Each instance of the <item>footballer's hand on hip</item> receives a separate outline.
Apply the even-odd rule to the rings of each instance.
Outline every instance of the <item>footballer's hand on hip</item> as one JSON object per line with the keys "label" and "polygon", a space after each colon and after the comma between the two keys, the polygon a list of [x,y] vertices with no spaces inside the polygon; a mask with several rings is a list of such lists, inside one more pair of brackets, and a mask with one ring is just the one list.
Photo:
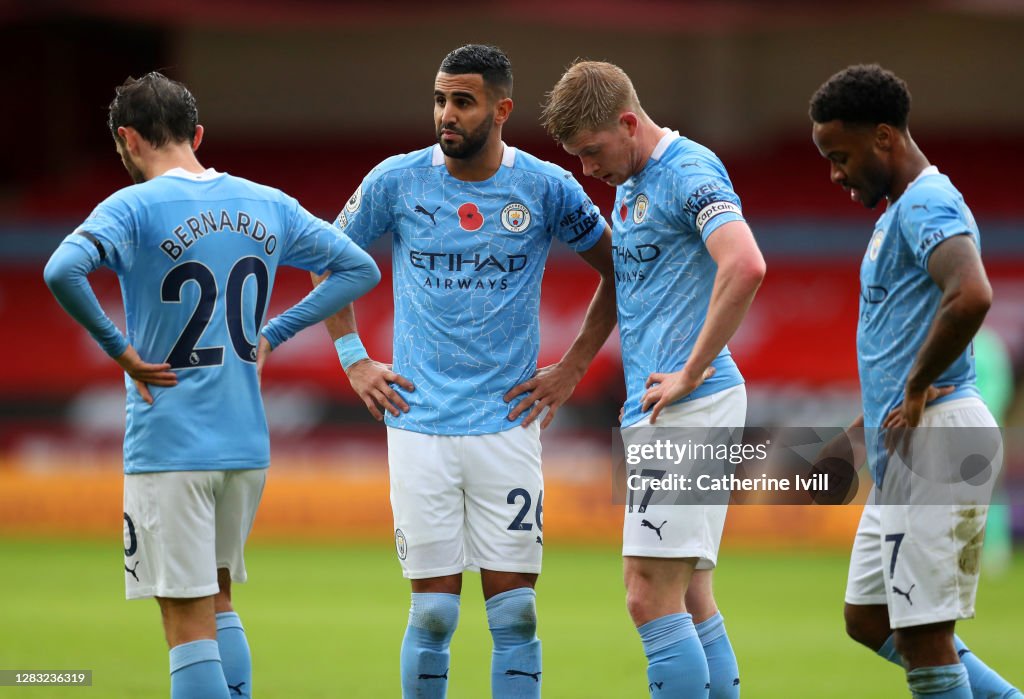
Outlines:
{"label": "footballer's hand on hip", "polygon": [[546,407],[547,413],[541,423],[541,429],[546,429],[553,420],[559,408],[566,402],[573,392],[581,377],[580,373],[559,363],[539,369],[532,378],[515,386],[504,395],[504,401],[509,402],[521,398],[508,415],[510,422],[518,419],[524,412],[529,411],[523,420],[522,427],[527,427],[538,418]]}
{"label": "footballer's hand on hip", "polygon": [[257,349],[256,368],[258,383],[261,385],[262,370],[265,365],[268,358],[273,349],[268,340],[261,334],[260,337]]}
{"label": "footballer's hand on hip", "polygon": [[893,409],[887,416],[883,422],[882,427],[885,432],[884,440],[887,453],[892,454],[895,450],[905,457],[909,450],[913,431],[921,422],[926,405],[939,398],[950,394],[955,390],[954,386],[937,387],[932,385],[923,392],[914,392],[908,389],[905,393],[904,401]]}
{"label": "footballer's hand on hip", "polygon": [[409,410],[408,404],[394,388],[393,383],[408,391],[414,391],[415,387],[409,379],[392,371],[392,365],[381,363],[368,358],[354,363],[347,370],[348,378],[353,389],[366,406],[368,411],[376,420],[381,421],[385,410],[395,417]]}
{"label": "footballer's hand on hip", "polygon": [[641,409],[644,412],[653,407],[649,423],[654,424],[662,409],[683,398],[691,393],[715,373],[715,367],[708,366],[702,373],[695,377],[690,375],[685,368],[679,371],[670,373],[650,373],[646,383],[646,391],[643,397]]}
{"label": "footballer's hand on hip", "polygon": [[177,384],[177,375],[172,371],[170,363],[152,364],[143,361],[134,348],[130,344],[124,352],[120,355],[115,360],[129,376],[133,381],[142,398],[149,404],[153,404],[153,398],[147,386],[151,385],[165,387],[170,387]]}

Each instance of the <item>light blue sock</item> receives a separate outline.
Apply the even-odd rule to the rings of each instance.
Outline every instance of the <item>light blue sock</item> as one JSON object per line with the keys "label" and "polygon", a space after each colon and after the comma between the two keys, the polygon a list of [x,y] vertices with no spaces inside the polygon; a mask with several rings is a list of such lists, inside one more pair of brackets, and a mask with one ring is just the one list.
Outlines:
{"label": "light blue sock", "polygon": [[914,698],[928,697],[932,699],[973,699],[966,669],[961,663],[950,665],[918,668],[907,672],[908,685]]}
{"label": "light blue sock", "polygon": [[679,613],[664,616],[644,624],[638,628],[648,662],[648,688],[652,697],[699,699],[709,697],[710,679],[708,665],[700,640],[692,621],[692,614]]}
{"label": "light blue sock", "polygon": [[536,634],[537,625],[536,594],[532,588],[518,588],[495,595],[486,601],[487,618],[493,641],[491,675],[492,699],[532,699],[541,697],[542,662],[541,657],[541,643]]}
{"label": "light blue sock", "polygon": [[[961,661],[967,672],[972,695],[976,699],[1021,699],[1024,695],[1010,684],[996,672],[986,665],[980,658],[970,651],[959,637],[954,635],[954,644]],[[894,635],[890,635],[881,648],[877,651],[878,655],[895,664],[902,666],[902,659],[895,648]]]}
{"label": "light blue sock", "polygon": [[1021,699],[1024,695],[967,648],[963,642],[958,636],[954,636],[954,644],[961,662],[966,669],[973,696],[982,699]]}
{"label": "light blue sock", "polygon": [[458,623],[460,602],[459,595],[443,593],[413,593],[408,623],[401,650],[400,658],[401,678],[403,697],[422,699],[443,699],[447,692],[450,655],[450,642]]}
{"label": "light blue sock", "polygon": [[252,666],[250,650],[243,626],[236,612],[223,612],[216,614],[217,638],[223,670],[231,697],[252,697]]}
{"label": "light blue sock", "polygon": [[736,657],[727,634],[721,614],[717,613],[711,617],[695,626],[699,638],[703,647],[707,662],[711,686],[709,695],[709,699],[737,699],[740,695],[740,685],[738,665]]}
{"label": "light blue sock", "polygon": [[221,663],[217,641],[210,639],[204,639],[179,645],[170,649],[171,699],[229,699],[229,694]]}
{"label": "light blue sock", "polygon": [[890,662],[903,667],[902,658],[896,649],[895,644],[895,634],[890,634],[890,635],[883,644],[876,652],[877,655]]}

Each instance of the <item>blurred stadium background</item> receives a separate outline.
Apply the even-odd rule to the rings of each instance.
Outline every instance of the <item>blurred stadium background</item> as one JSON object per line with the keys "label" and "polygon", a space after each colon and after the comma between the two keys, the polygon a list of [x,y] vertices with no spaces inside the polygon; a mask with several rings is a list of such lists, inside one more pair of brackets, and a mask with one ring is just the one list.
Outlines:
{"label": "blurred stadium background", "polygon": [[[105,696],[159,696],[163,686],[144,673],[128,684],[111,678],[124,669],[103,652],[105,633],[149,640],[137,663],[164,672],[155,609],[119,604],[120,451],[124,390],[118,369],[52,300],[42,280],[41,267],[58,242],[105,196],[128,183],[105,126],[106,107],[122,79],[158,68],[192,87],[206,131],[201,163],[281,188],[330,221],[366,172],[384,157],[431,143],[431,82],[444,53],[467,42],[496,43],[509,53],[515,72],[515,109],[504,140],[579,174],[577,164],[547,139],[537,122],[542,96],[575,56],[612,60],[631,74],[645,108],[657,122],[706,144],[723,158],[768,262],[768,277],[731,347],[749,386],[749,422],[841,426],[859,412],[854,348],[859,262],[877,214],[851,204],[833,184],[808,135],[807,100],[822,80],[851,62],[880,62],[906,79],[913,93],[911,132],[926,154],[961,189],[978,220],[996,299],[986,324],[988,396],[1007,427],[1006,503],[993,526],[974,635],[997,664],[1021,606],[1024,567],[1009,545],[1024,534],[1024,406],[1014,383],[1024,364],[1024,199],[1019,192],[1019,164],[1023,159],[1024,3],[1013,0],[911,0],[889,3],[624,0],[484,2],[464,4],[156,0],[128,5],[101,0],[0,3],[0,123],[7,134],[0,177],[0,474],[0,668],[107,663]],[[381,648],[380,675],[344,696],[395,696],[393,661],[403,622],[406,587],[392,559],[383,428],[372,421],[347,385],[324,329],[310,329],[274,353],[263,380],[274,454],[271,477],[252,539],[249,564],[255,583],[239,591],[253,635],[280,627],[283,658],[312,615],[366,626],[366,642],[347,644],[325,632],[311,647],[329,668],[359,662],[339,657]],[[564,616],[549,615],[547,690],[552,697],[642,696],[642,658],[623,611],[616,553],[622,515],[610,500],[610,436],[623,394],[617,340],[611,339],[544,439],[548,557],[542,588]],[[841,696],[878,676],[879,697],[902,687],[898,676],[842,637],[840,610],[847,553],[859,507],[734,507],[727,527],[723,561],[736,561],[738,578],[723,570],[719,585],[747,606],[728,613],[744,667],[747,696]],[[577,330],[596,279],[577,257],[556,246],[548,263],[542,309],[542,364],[557,360]],[[385,280],[357,309],[361,333],[373,357],[390,357],[391,307],[389,244],[374,249]],[[752,643],[765,606],[801,603],[800,580],[809,576],[827,586],[818,607],[806,602],[791,644]],[[594,667],[582,654],[559,677],[558,620],[573,645],[608,632],[609,673],[585,690],[563,681]],[[309,288],[305,273],[281,272],[270,311],[280,311]],[[467,654],[488,648],[482,617],[467,609],[459,634]],[[116,277],[103,271],[92,278],[100,300],[123,327]],[[816,649],[800,662],[807,690],[787,689],[782,659],[802,645]],[[452,685],[452,696],[485,696],[487,655],[481,651],[475,677]],[[268,671],[270,696],[340,696],[313,681],[298,693]],[[96,631],[66,635],[63,649],[30,639],[69,620]],[[608,217],[613,191],[598,182],[582,182]],[[55,582],[73,577],[95,582],[96,605],[88,583],[73,590]],[[390,621],[371,634],[377,608]],[[608,617],[604,627],[587,627],[590,616]],[[789,611],[762,622],[785,625]],[[791,568],[794,583],[772,580]],[[300,659],[280,672],[306,671]],[[280,617],[258,611],[274,603]]]}

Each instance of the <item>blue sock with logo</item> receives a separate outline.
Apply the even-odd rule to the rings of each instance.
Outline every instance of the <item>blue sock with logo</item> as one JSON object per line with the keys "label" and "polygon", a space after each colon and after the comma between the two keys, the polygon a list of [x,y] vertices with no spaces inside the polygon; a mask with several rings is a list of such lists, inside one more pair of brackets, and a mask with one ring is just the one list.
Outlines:
{"label": "blue sock with logo", "polygon": [[708,667],[711,686],[709,695],[709,699],[737,699],[740,695],[740,684],[737,660],[726,631],[721,613],[716,614],[695,626],[699,638],[703,647]]}
{"label": "blue sock with logo", "polygon": [[644,624],[638,628],[648,662],[647,674],[649,691],[652,697],[699,699],[709,697],[710,679],[708,664],[697,631],[692,622],[692,614],[679,613],[664,616]]}
{"label": "blue sock with logo", "polygon": [[252,697],[252,668],[251,655],[246,635],[238,614],[234,612],[224,612],[216,614],[217,638],[224,675],[226,680],[231,697]]}
{"label": "blue sock with logo", "polygon": [[[955,634],[954,644],[961,661],[967,672],[969,682],[973,696],[979,699],[1021,699],[1024,695],[967,648],[963,641]],[[895,649],[894,634],[890,636],[876,654],[895,664],[902,666],[902,658]]]}
{"label": "blue sock with logo", "polygon": [[934,699],[972,699],[972,694],[968,679],[967,669],[960,663],[949,665],[918,668],[907,672],[908,685],[914,698],[927,697]]}
{"label": "blue sock with logo", "polygon": [[442,593],[412,593],[412,599],[407,627],[400,654],[400,666],[403,697],[423,699],[443,699],[447,692],[450,655],[450,642],[458,623],[460,603],[460,595]]}
{"label": "blue sock with logo", "polygon": [[542,670],[541,643],[536,634],[537,626],[536,594],[533,589],[524,587],[507,591],[494,596],[486,601],[486,612],[493,643],[491,674],[492,698],[497,699],[532,699],[541,697],[541,676]]}
{"label": "blue sock with logo", "polygon": [[204,639],[178,645],[170,649],[169,655],[170,659],[171,699],[229,699],[227,684],[223,673],[217,640]]}

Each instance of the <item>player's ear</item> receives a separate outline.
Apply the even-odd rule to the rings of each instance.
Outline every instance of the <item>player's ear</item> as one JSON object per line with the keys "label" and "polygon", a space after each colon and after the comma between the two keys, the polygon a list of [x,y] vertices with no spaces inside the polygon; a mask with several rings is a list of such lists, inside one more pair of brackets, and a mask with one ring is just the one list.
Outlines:
{"label": "player's ear", "polygon": [[638,130],[639,120],[637,116],[634,112],[628,111],[621,114],[618,122],[625,127],[630,137],[634,136]]}
{"label": "player's ear", "polygon": [[195,133],[192,144],[192,148],[193,152],[197,151],[202,141],[204,133],[204,127],[200,124],[196,125]]}
{"label": "player's ear", "polygon": [[132,127],[120,126],[117,129],[117,133],[123,144],[125,150],[129,153],[137,153],[139,149],[139,142],[141,137],[137,131]]}
{"label": "player's ear", "polygon": [[509,118],[514,106],[511,98],[506,97],[498,100],[496,106],[494,120],[495,125],[502,126]]}
{"label": "player's ear", "polygon": [[874,136],[874,144],[877,149],[883,152],[888,152],[892,150],[896,137],[895,129],[891,125],[885,124],[877,124]]}

